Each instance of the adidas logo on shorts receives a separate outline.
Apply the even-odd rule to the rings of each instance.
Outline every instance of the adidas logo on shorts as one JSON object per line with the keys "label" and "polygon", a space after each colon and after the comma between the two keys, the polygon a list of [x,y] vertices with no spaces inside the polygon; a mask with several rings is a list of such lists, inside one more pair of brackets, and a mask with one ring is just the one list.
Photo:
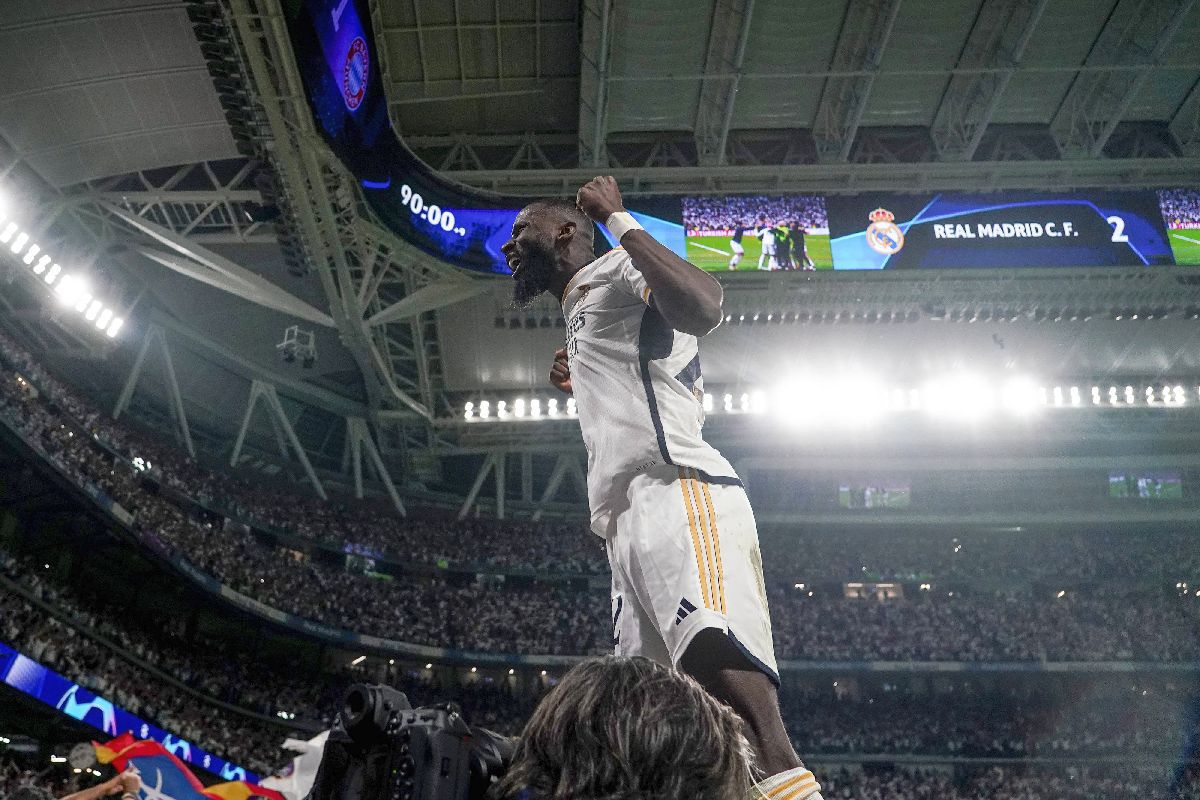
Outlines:
{"label": "adidas logo on shorts", "polygon": [[696,607],[685,598],[681,598],[680,604],[676,616],[677,618],[675,624],[677,625],[681,623],[688,615],[696,610]]}

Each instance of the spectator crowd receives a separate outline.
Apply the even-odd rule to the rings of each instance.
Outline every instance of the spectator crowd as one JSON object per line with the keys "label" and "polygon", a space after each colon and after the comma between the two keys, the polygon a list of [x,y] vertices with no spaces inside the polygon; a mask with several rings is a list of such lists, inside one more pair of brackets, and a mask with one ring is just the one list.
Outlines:
{"label": "spectator crowd", "polygon": [[[268,534],[146,486],[149,476],[186,494],[192,486],[201,502],[233,497],[247,517],[309,541],[338,542],[337,529],[352,527],[352,541],[392,552],[424,548],[425,556],[473,546],[498,555],[530,531],[530,525],[484,531],[481,523],[412,523],[394,518],[388,525],[379,509],[351,515],[291,501],[252,493],[243,498],[235,479],[199,467],[169,453],[149,452],[130,429],[117,427],[27,360],[7,342],[6,359],[33,376],[39,389],[52,394],[52,404],[10,368],[0,385],[0,416],[80,485],[95,487],[131,513],[134,527],[186,557],[193,565],[240,592],[270,606],[325,624],[422,645],[509,653],[590,654],[608,650],[608,601],[604,590],[561,581],[457,580],[408,573],[388,582],[271,541]],[[782,659],[806,661],[889,660],[985,661],[1086,660],[1200,661],[1200,598],[1101,586],[1050,595],[1020,588],[1007,592],[936,589],[897,601],[879,602],[847,598],[834,591],[797,590],[779,565],[790,558],[786,538],[777,533],[764,540],[778,655]],[[898,539],[883,540],[877,566],[859,565],[884,572],[917,569],[920,556],[931,555],[932,568],[969,578],[1006,548],[1013,570],[1033,562],[1009,544],[957,543],[907,559],[895,557]],[[1151,568],[1194,569],[1197,549],[1183,535],[1145,540]],[[1119,555],[1079,557],[1078,578],[1098,577],[1119,571]],[[598,551],[597,542],[582,532],[557,528],[543,536],[556,538]],[[852,571],[853,561],[825,544],[823,556],[841,572]],[[1086,548],[1080,538],[1068,544],[1049,544],[1066,562]],[[581,548],[579,566],[590,572],[599,564]],[[152,461],[150,473],[131,467],[133,457]],[[1092,551],[1129,554],[1129,549],[1092,545]],[[812,557],[809,549],[790,553],[791,564]],[[1125,561],[1129,571],[1141,571],[1142,563]],[[551,552],[555,542],[538,539]]]}
{"label": "spectator crowd", "polygon": [[695,196],[682,198],[682,213],[685,231],[690,235],[728,231],[732,232],[738,225],[750,231],[760,227],[760,218],[771,225],[796,222],[806,229],[828,229],[828,222],[824,197],[799,195],[765,196],[740,196]]}
{"label": "spectator crowd", "polygon": [[1158,191],[1160,209],[1168,228],[1194,227],[1200,224],[1200,191],[1192,189],[1164,189]]}
{"label": "spectator crowd", "polygon": [[[588,654],[609,650],[607,597],[584,579],[606,569],[597,543],[574,526],[421,519],[401,521],[378,506],[322,504],[198,465],[131,428],[116,424],[34,363],[0,334],[0,419],[78,485],[100,491],[130,513],[134,530],[165,545],[223,583],[265,604],[312,620],[418,644],[508,653]],[[1094,534],[1035,540],[970,534],[913,538],[883,535],[851,543],[778,529],[763,533],[778,655],[791,660],[985,661],[1200,661],[1200,601],[1190,594],[1149,591],[1140,582],[1196,574],[1198,554],[1185,532],[1149,538]],[[0,591],[0,634],[8,644],[133,711],[233,761],[264,773],[278,765],[288,724],[265,719],[286,708],[323,723],[347,684],[364,676],[348,671],[308,676],[254,661],[217,641],[129,621],[101,597],[50,582],[31,562],[0,552],[0,571],[21,589]],[[1168,752],[1196,733],[1194,719],[1162,724],[1188,701],[1170,695],[1134,714],[1121,699],[1054,706],[1044,698],[859,696],[784,691],[784,714],[799,751],[814,754],[864,753],[973,756],[1094,755]],[[1127,796],[1195,799],[1194,777],[1175,793],[1140,777],[997,769],[970,772],[838,771],[824,775],[825,797],[1010,798]],[[515,733],[538,697],[497,684],[448,684],[416,673],[392,676],[417,704],[455,698],[473,722]],[[577,581],[483,578],[472,580],[413,573],[392,581],[350,571],[290,540],[343,549],[349,543],[401,562],[577,574]],[[862,578],[863,574],[915,581],[936,575],[939,586],[893,601],[853,598],[794,579]],[[945,588],[1010,572],[1028,577],[1024,585],[1007,592]],[[1035,591],[1038,579],[1069,579],[1073,588],[1056,596]],[[22,777],[9,770],[0,798]],[[133,467],[134,457],[154,464],[149,471]]]}

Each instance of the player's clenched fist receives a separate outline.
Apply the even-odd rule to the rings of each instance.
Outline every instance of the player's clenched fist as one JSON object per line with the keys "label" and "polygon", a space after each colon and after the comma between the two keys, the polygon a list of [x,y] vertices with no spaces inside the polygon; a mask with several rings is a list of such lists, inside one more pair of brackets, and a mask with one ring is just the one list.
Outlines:
{"label": "player's clenched fist", "polygon": [[619,212],[624,210],[622,198],[615,179],[610,176],[598,176],[581,187],[577,193],[577,206],[590,218],[599,223],[605,223],[613,213]]}
{"label": "player's clenched fist", "polygon": [[567,394],[572,394],[572,387],[566,349],[560,347],[555,353],[555,357],[553,365],[551,369],[549,378],[550,382],[554,387]]}

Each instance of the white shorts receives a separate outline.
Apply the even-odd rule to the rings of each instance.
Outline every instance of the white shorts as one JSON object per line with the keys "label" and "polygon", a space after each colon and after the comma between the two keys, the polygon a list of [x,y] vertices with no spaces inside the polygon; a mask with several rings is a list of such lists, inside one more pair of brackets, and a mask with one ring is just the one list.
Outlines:
{"label": "white shorts", "polygon": [[635,476],[628,489],[629,507],[617,514],[614,534],[606,541],[612,574],[611,606],[616,655],[641,655],[671,666],[676,666],[697,633],[710,627],[724,632],[750,662],[779,684],[756,524],[744,487],[727,479],[702,477],[696,470],[662,465]]}
{"label": "white shorts", "polygon": [[732,253],[736,255],[744,255],[744,249],[740,242],[731,241],[730,245]]}

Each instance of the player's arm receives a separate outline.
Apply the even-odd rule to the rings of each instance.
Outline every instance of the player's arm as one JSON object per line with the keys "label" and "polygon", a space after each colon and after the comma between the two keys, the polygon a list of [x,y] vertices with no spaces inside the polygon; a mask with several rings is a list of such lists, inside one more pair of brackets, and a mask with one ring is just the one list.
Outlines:
{"label": "player's arm", "polygon": [[[716,279],[683,259],[643,230],[634,229],[621,236],[620,242],[644,278],[653,295],[656,308],[675,330],[702,337],[715,329],[722,320],[723,289]],[[578,207],[592,219],[603,224],[615,213],[625,211],[616,180],[610,176],[596,177],[580,189],[577,195]]]}

